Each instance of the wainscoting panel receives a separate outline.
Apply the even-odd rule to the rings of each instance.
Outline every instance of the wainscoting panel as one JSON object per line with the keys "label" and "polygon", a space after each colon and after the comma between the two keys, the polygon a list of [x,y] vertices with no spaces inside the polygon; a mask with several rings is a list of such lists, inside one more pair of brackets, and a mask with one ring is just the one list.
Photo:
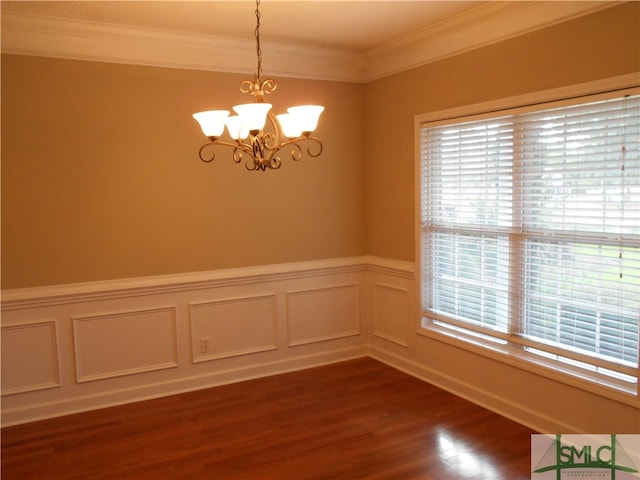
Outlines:
{"label": "wainscoting panel", "polygon": [[260,266],[3,291],[0,305],[2,310],[2,425],[6,426],[189,391],[361,357],[367,355],[367,337],[360,331],[364,301],[361,295],[367,278],[367,257],[350,257],[303,262]]}
{"label": "wainscoting panel", "polygon": [[404,347],[407,347],[410,319],[409,313],[410,309],[410,299],[408,289],[381,283],[372,283],[372,304],[373,334],[376,336],[395,343]]}
{"label": "wainscoting panel", "polygon": [[307,344],[356,335],[360,335],[360,288],[358,284],[351,284],[331,287],[287,292],[287,313],[288,343],[289,347]]}
{"label": "wainscoting panel", "polygon": [[2,327],[2,340],[1,344],[2,352],[1,373],[2,395],[10,395],[57,387],[60,385],[58,352],[55,322],[49,321],[35,323]]}
{"label": "wainscoting panel", "polygon": [[305,262],[8,291],[2,291],[2,427],[63,415],[297,370],[369,355],[542,432],[584,433],[598,431],[637,432],[638,406],[626,404],[539,374],[420,334],[417,282],[413,263],[375,257],[353,257]]}
{"label": "wainscoting panel", "polygon": [[84,382],[169,368],[177,366],[176,316],[175,307],[166,307],[145,310],[121,312],[103,315],[79,317],[73,318],[76,368],[77,382]]}
{"label": "wainscoting panel", "polygon": [[276,338],[276,298],[275,294],[260,296],[228,299],[205,302],[192,303],[190,306],[192,357],[194,363],[234,356],[243,355],[277,349]]}

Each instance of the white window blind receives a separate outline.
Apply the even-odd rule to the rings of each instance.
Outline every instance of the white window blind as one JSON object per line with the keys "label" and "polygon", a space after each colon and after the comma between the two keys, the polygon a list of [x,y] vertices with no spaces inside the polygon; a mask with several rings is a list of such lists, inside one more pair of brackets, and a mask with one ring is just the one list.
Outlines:
{"label": "white window blind", "polygon": [[598,101],[586,100],[555,108],[541,107],[500,112],[481,119],[456,119],[422,127],[422,293],[424,322],[511,347],[527,355],[535,355],[632,383],[637,382],[640,310],[640,96],[625,96]]}

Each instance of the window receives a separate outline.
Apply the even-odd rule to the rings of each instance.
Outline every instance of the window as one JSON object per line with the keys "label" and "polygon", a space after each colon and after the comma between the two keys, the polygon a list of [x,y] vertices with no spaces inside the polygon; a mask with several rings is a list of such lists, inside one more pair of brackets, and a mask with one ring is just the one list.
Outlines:
{"label": "window", "polygon": [[586,97],[557,104],[546,104],[421,124],[421,260],[423,329],[511,358],[606,385],[637,396],[640,308],[640,96],[625,91],[614,96]]}

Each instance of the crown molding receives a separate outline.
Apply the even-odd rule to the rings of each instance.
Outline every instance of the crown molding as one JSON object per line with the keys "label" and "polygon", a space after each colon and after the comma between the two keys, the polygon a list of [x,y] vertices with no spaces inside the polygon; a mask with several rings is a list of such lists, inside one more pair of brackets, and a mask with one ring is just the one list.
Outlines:
{"label": "crown molding", "polygon": [[[236,73],[254,72],[255,40],[234,39],[211,35],[191,34],[33,15],[6,13],[2,15],[2,53],[150,66]],[[314,47],[302,47],[277,43],[262,42],[264,49],[269,51],[270,75],[359,82],[363,75],[363,65],[360,55],[352,52]]]}
{"label": "crown molding", "polygon": [[[269,52],[269,75],[275,76],[364,83],[542,28],[625,2],[553,2],[537,1],[533,2],[487,2],[469,11],[387,44],[364,52],[263,42],[264,50]],[[253,40],[240,40],[216,36],[181,33],[77,20],[12,13],[3,13],[2,18],[2,53],[174,68],[240,73],[252,72],[255,46]]]}
{"label": "crown molding", "polygon": [[454,17],[403,37],[385,45],[371,49],[365,53],[367,69],[365,73],[366,80],[370,81],[424,65],[436,61],[528,33],[624,3],[623,1],[575,2],[548,2],[544,1],[506,2],[497,1],[484,4]]}

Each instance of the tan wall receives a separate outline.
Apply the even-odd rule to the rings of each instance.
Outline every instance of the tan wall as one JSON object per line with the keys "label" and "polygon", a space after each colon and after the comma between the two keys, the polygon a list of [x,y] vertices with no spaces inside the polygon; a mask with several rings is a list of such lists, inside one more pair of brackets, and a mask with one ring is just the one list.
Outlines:
{"label": "tan wall", "polygon": [[278,79],[278,90],[269,97],[277,114],[294,104],[319,103],[327,107],[316,134],[325,142],[322,156],[297,162],[285,159],[279,172],[249,172],[231,160],[231,149],[221,149],[213,164],[202,163],[197,157],[199,147],[207,141],[191,116],[193,112],[249,102],[252,98],[240,93],[239,84],[246,76],[227,74],[5,55],[2,59],[2,288],[6,289],[248,266],[360,255],[364,253],[363,112],[363,86],[347,83]]}
{"label": "tan wall", "polygon": [[367,254],[409,261],[414,261],[414,116],[420,114],[615,76],[640,71],[640,2],[630,3],[434,63],[373,82],[366,86],[366,202]]}
{"label": "tan wall", "polygon": [[190,115],[195,111],[246,102],[237,85],[246,76],[2,55],[2,289],[339,257],[364,254],[410,261],[414,258],[414,154],[413,119],[416,114],[639,71],[638,1],[624,5],[379,80],[365,86],[344,83],[278,79],[280,89],[271,97],[276,112],[296,102],[318,102],[327,107],[318,132],[326,145],[322,157],[284,166],[279,172],[251,173],[232,163],[229,152],[221,150],[214,164],[204,165],[195,156],[204,139]]}
{"label": "tan wall", "polygon": [[[640,2],[632,2],[591,15],[373,82],[366,86],[366,202],[367,254],[413,262],[415,257],[414,119],[415,115],[622,75],[636,73],[640,82]],[[619,432],[638,433],[640,429],[638,403],[632,405],[594,394],[587,383],[578,388],[550,378],[548,372],[538,372],[505,363],[478,350],[470,351],[467,345],[449,343],[417,333],[420,315],[417,311],[393,327],[405,331],[396,342],[389,342],[386,335],[376,335],[376,318],[372,319],[374,333],[369,346],[371,355],[453,392],[544,432]],[[419,278],[405,289],[419,295]],[[377,301],[375,294],[370,300],[373,306]],[[398,289],[404,286],[401,281],[396,281]]]}

